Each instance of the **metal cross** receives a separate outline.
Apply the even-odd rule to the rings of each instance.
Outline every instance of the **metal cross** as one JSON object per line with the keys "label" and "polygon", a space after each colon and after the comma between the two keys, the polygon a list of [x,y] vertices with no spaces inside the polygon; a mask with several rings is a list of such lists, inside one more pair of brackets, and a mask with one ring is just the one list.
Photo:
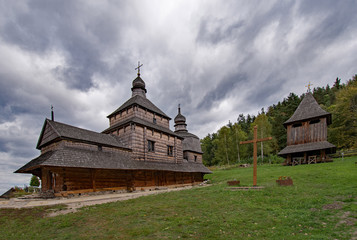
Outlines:
{"label": "metal cross", "polygon": [[314,85],[310,83],[310,82],[309,80],[309,84],[305,86],[305,87],[309,88],[307,90],[307,92],[311,92],[311,90],[310,86]]}
{"label": "metal cross", "polygon": [[138,61],[138,67],[134,69],[139,71],[138,72],[137,74],[138,74],[139,77],[140,75],[140,67],[144,66],[143,65],[142,63],[140,66],[140,61]]}

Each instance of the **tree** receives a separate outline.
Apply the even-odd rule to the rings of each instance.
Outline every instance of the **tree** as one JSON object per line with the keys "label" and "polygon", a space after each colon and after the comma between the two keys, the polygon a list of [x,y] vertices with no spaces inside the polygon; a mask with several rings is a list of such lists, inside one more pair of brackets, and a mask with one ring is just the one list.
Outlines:
{"label": "tree", "polygon": [[246,145],[239,145],[240,141],[243,141],[247,139],[247,135],[243,130],[241,126],[237,123],[236,123],[232,126],[230,135],[233,142],[232,144],[234,145],[232,151],[232,159],[236,159],[234,158],[236,157],[238,163],[241,163],[241,159],[242,157],[246,157]]}
{"label": "tree", "polygon": [[[272,132],[272,126],[270,123],[266,114],[261,114],[256,117],[254,122],[253,122],[251,128],[253,132],[253,126],[258,126],[258,138],[263,138],[270,137]],[[260,146],[258,146],[258,150],[262,151],[261,152],[261,157],[263,162],[263,159],[264,153],[267,155],[272,152],[272,144],[273,143],[269,142],[263,144],[263,142],[260,142]]]}
{"label": "tree", "polygon": [[352,79],[348,81],[345,87],[341,88],[336,94],[336,104],[333,105],[328,109],[332,114],[333,121],[329,129],[329,140],[339,148],[357,148],[357,74]]}
{"label": "tree", "polygon": [[28,185],[35,187],[39,187],[40,186],[40,182],[37,176],[33,175],[32,176],[32,177],[30,181],[30,184]]}

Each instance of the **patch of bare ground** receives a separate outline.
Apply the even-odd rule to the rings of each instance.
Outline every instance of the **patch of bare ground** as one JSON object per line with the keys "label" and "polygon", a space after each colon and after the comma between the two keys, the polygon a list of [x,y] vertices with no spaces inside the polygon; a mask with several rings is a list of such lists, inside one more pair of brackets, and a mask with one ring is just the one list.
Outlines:
{"label": "patch of bare ground", "polygon": [[[350,211],[346,211],[339,217],[340,219],[340,221],[336,224],[336,228],[341,225],[352,226],[354,226],[356,222],[355,214],[351,213]],[[352,240],[357,240],[357,230],[356,228],[352,228],[351,235],[352,233]]]}
{"label": "patch of bare ground", "polygon": [[324,211],[325,210],[337,210],[342,209],[342,208],[344,204],[343,202],[335,201],[334,203],[325,205],[322,207]]}
{"label": "patch of bare ground", "polygon": [[[149,195],[157,194],[174,191],[177,191],[199,187],[207,186],[207,184],[203,184],[199,186],[188,186],[173,188],[161,188],[156,190],[119,193],[102,194],[94,195],[81,196],[77,196],[66,198],[44,199],[37,199],[34,197],[28,197],[19,199],[13,199],[7,200],[0,202],[0,208],[4,209],[3,214],[7,212],[5,209],[33,209],[33,207],[44,207],[45,211],[34,211],[42,217],[52,217],[65,214],[77,212],[79,208],[94,205],[127,200]],[[29,211],[33,212],[33,210],[27,210]]]}

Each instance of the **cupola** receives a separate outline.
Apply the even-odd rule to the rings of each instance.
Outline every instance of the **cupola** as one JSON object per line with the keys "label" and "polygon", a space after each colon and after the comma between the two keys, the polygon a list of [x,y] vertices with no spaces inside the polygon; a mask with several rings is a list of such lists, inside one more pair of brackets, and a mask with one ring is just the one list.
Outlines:
{"label": "cupola", "polygon": [[180,103],[178,106],[178,113],[174,120],[175,124],[174,126],[175,128],[175,132],[182,131],[187,132],[186,126],[187,126],[186,122],[186,118],[181,114]]}

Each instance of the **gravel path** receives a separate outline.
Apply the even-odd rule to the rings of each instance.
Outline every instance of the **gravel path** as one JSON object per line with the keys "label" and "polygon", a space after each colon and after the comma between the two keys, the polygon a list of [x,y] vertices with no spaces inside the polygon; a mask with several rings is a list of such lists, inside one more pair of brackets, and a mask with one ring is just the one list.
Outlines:
{"label": "gravel path", "polygon": [[167,192],[184,190],[194,188],[191,186],[187,186],[183,187],[175,188],[170,188],[158,190],[148,191],[144,191],[128,193],[114,193],[99,195],[87,195],[75,197],[67,198],[41,199],[26,199],[14,198],[7,200],[0,200],[0,208],[28,208],[42,206],[48,206],[60,204],[64,204],[67,205],[67,209],[49,213],[50,217],[68,213],[75,212],[82,207],[111,202],[122,201],[150,195],[163,193]]}

